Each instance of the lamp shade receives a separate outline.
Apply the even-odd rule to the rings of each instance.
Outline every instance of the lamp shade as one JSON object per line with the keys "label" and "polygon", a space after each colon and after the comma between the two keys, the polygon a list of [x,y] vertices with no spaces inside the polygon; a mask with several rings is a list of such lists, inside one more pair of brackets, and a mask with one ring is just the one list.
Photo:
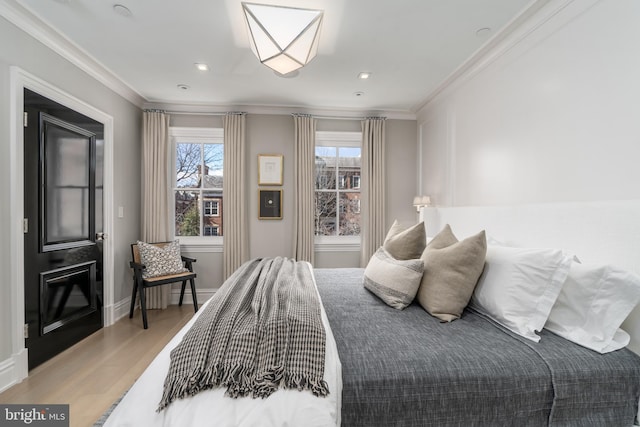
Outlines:
{"label": "lamp shade", "polygon": [[321,25],[323,17],[323,11],[317,10],[258,4],[242,2],[242,6],[249,34],[251,49],[261,62],[281,74],[287,74],[304,66],[316,56],[317,52]]}

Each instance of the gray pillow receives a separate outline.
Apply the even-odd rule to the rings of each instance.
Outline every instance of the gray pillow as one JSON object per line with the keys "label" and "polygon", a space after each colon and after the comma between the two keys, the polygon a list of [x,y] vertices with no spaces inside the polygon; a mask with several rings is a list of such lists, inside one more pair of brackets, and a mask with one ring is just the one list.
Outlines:
{"label": "gray pillow", "polygon": [[140,241],[137,244],[139,250],[141,263],[146,267],[143,271],[143,278],[149,278],[180,273],[188,271],[184,266],[181,257],[179,241],[177,240],[166,244],[151,244]]}
{"label": "gray pillow", "polygon": [[395,259],[400,260],[419,259],[426,246],[426,233],[423,221],[411,227],[407,228],[400,225],[396,219],[388,232],[383,245],[384,249]]}
{"label": "gray pillow", "polygon": [[448,322],[459,318],[470,300],[484,267],[487,246],[485,232],[483,231],[462,241],[458,241],[453,234],[448,224],[430,243],[426,248],[421,258],[424,262],[424,271],[417,297],[420,304],[425,310],[435,317]]}
{"label": "gray pillow", "polygon": [[381,247],[374,254],[371,258],[365,270],[363,283],[365,287],[380,298],[388,305],[397,309],[402,309],[409,305],[413,300],[419,287],[423,271],[423,261],[419,259],[407,260],[395,260],[385,249]]}

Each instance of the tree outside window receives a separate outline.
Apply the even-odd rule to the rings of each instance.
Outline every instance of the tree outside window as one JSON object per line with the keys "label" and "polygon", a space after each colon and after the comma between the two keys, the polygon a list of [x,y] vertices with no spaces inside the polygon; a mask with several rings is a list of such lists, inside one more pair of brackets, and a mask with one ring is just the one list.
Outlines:
{"label": "tree outside window", "polygon": [[222,235],[223,218],[222,214],[223,192],[223,151],[222,137],[218,142],[211,138],[204,138],[194,137],[179,137],[175,139],[175,177],[174,198],[175,236],[207,236]]}
{"label": "tree outside window", "polygon": [[315,234],[319,236],[360,236],[360,187],[361,153],[360,147],[342,146],[336,145],[334,146],[316,146],[315,153]]}

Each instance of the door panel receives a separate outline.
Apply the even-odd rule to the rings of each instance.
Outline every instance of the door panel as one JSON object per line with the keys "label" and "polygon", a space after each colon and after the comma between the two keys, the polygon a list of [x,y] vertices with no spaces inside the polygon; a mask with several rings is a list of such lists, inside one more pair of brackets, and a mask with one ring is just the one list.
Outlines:
{"label": "door panel", "polygon": [[40,112],[40,129],[44,141],[39,150],[44,151],[41,163],[43,169],[40,174],[42,221],[40,225],[41,235],[41,250],[44,252],[93,244],[93,236],[95,236],[95,217],[93,213],[95,188],[94,174],[95,170],[95,134],[42,112]]}
{"label": "door panel", "polygon": [[102,327],[102,242],[96,242],[96,233],[102,232],[102,212],[96,215],[96,207],[102,208],[102,191],[95,185],[102,182],[102,177],[96,177],[96,170],[102,171],[102,165],[98,165],[96,159],[102,159],[103,125],[97,122],[35,93],[25,89],[24,100],[27,119],[24,135],[24,211],[28,226],[24,238],[25,320],[28,326],[28,338],[24,341],[27,348],[30,370]]}

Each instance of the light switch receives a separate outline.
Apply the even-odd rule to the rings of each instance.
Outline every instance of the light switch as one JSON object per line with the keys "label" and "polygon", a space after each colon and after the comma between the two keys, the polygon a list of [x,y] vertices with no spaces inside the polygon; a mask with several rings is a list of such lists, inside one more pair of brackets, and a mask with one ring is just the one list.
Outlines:
{"label": "light switch", "polygon": [[124,208],[123,206],[119,206],[118,209],[118,218],[124,218]]}

